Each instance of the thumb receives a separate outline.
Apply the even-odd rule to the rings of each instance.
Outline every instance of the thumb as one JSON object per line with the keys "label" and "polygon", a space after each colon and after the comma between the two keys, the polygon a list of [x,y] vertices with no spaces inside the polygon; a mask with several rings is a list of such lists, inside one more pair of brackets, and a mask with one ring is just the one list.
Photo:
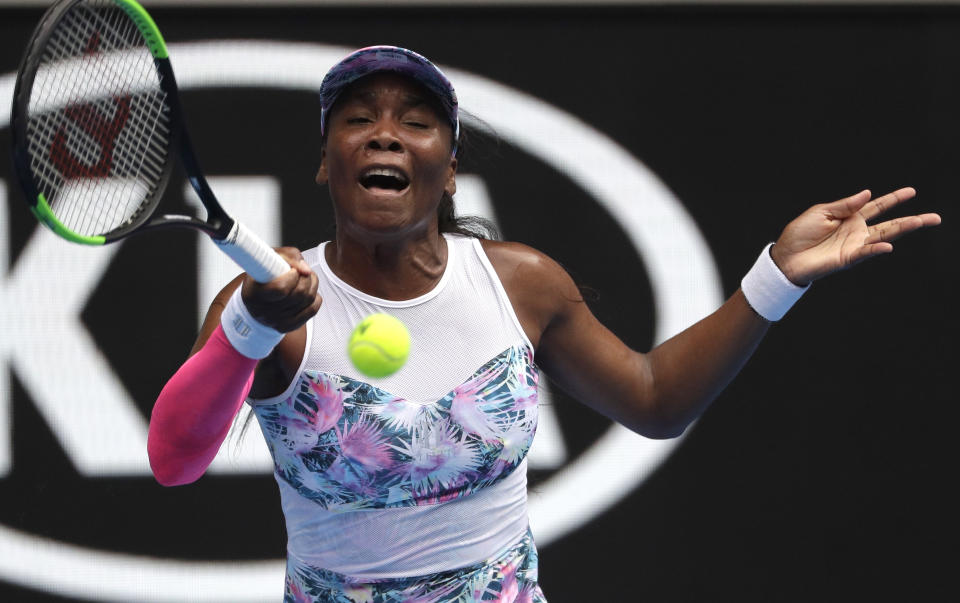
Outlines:
{"label": "thumb", "polygon": [[295,261],[291,262],[291,267],[296,270],[302,276],[308,276],[312,273],[312,269],[306,261],[306,260],[301,257]]}
{"label": "thumb", "polygon": [[863,208],[871,199],[872,195],[870,190],[863,190],[863,191],[831,203],[825,204],[824,208],[829,215],[838,219],[845,219],[855,214]]}
{"label": "thumb", "polygon": [[303,257],[299,249],[292,247],[279,247],[274,249],[289,263],[292,270],[295,270],[300,276],[308,276],[312,271],[309,265]]}

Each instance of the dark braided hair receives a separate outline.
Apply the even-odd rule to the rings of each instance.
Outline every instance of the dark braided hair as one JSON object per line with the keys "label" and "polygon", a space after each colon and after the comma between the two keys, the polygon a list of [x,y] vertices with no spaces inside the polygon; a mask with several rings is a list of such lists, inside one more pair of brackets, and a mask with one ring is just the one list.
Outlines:
{"label": "dark braided hair", "polygon": [[457,216],[455,208],[454,199],[445,191],[437,210],[439,232],[457,234],[474,238],[499,240],[499,231],[491,220],[478,216]]}
{"label": "dark braided hair", "polygon": [[[444,192],[437,210],[438,220],[438,229],[440,233],[449,233],[487,240],[500,240],[500,234],[496,226],[491,220],[478,216],[461,216],[457,215],[453,198],[448,193]],[[467,134],[466,128],[461,127],[459,140],[451,140],[451,146],[455,149],[455,157],[460,161],[465,150],[470,144],[470,138]],[[461,110],[461,114],[468,115],[465,111]]]}

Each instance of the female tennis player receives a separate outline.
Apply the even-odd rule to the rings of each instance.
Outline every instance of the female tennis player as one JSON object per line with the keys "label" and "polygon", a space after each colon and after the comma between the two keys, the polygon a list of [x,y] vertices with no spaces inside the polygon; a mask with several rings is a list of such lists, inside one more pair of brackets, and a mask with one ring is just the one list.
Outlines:
{"label": "female tennis player", "polygon": [[[669,438],[681,434],[740,370],[769,328],[816,279],[892,249],[891,240],[941,220],[933,213],[868,223],[916,194],[908,187],[873,199],[869,190],[809,209],[788,225],[775,243],[764,249],[739,290],[714,313],[645,354],[632,350],[594,318],[571,278],[555,261],[526,245],[484,239],[469,232],[453,216],[459,125],[456,93],[446,77],[424,57],[397,47],[370,47],[351,54],[331,69],[321,85],[322,158],[316,181],[329,187],[336,218],[336,238],[304,252],[281,249],[292,269],[265,285],[241,274],[214,299],[192,355],[162,391],[152,415],[149,455],[157,481],[170,486],[196,481],[214,457],[243,401],[250,403],[273,456],[288,532],[288,557],[284,601],[546,601],[537,581],[537,553],[529,532],[526,507],[526,457],[537,423],[537,366],[584,404],[646,437]],[[406,367],[387,378],[362,377],[347,358],[346,343],[355,324],[376,311],[402,319],[412,334],[412,352]]]}

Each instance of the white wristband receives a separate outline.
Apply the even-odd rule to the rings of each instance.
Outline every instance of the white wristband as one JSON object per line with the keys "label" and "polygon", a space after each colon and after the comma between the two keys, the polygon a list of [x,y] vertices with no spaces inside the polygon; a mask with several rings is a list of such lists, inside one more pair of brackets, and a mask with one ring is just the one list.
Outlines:
{"label": "white wristband", "polygon": [[241,289],[237,288],[221,314],[221,325],[227,338],[235,349],[248,358],[257,359],[265,358],[282,339],[284,334],[259,322],[253,318],[244,304],[241,297]]}
{"label": "white wristband", "polygon": [[750,306],[761,316],[770,321],[780,320],[792,306],[809,288],[809,284],[804,287],[800,287],[791,282],[774,263],[770,252],[773,242],[766,246],[753,266],[742,280],[741,288]]}

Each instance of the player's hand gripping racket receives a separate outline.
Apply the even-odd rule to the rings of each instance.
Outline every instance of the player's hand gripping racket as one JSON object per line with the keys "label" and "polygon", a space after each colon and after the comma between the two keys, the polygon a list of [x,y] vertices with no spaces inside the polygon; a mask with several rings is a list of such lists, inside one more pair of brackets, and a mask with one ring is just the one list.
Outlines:
{"label": "player's hand gripping racket", "polygon": [[[287,262],[253,233],[227,215],[217,201],[200,170],[185,129],[176,83],[162,36],[148,13],[135,0],[61,0],[48,10],[32,36],[17,77],[12,111],[13,153],[16,172],[35,216],[60,236],[71,241],[95,245],[109,243],[144,230],[165,227],[189,227],[208,233],[219,247],[256,280],[264,283],[290,270]],[[170,176],[174,154],[178,154],[191,183],[207,211],[206,221],[182,215],[154,215]]]}

